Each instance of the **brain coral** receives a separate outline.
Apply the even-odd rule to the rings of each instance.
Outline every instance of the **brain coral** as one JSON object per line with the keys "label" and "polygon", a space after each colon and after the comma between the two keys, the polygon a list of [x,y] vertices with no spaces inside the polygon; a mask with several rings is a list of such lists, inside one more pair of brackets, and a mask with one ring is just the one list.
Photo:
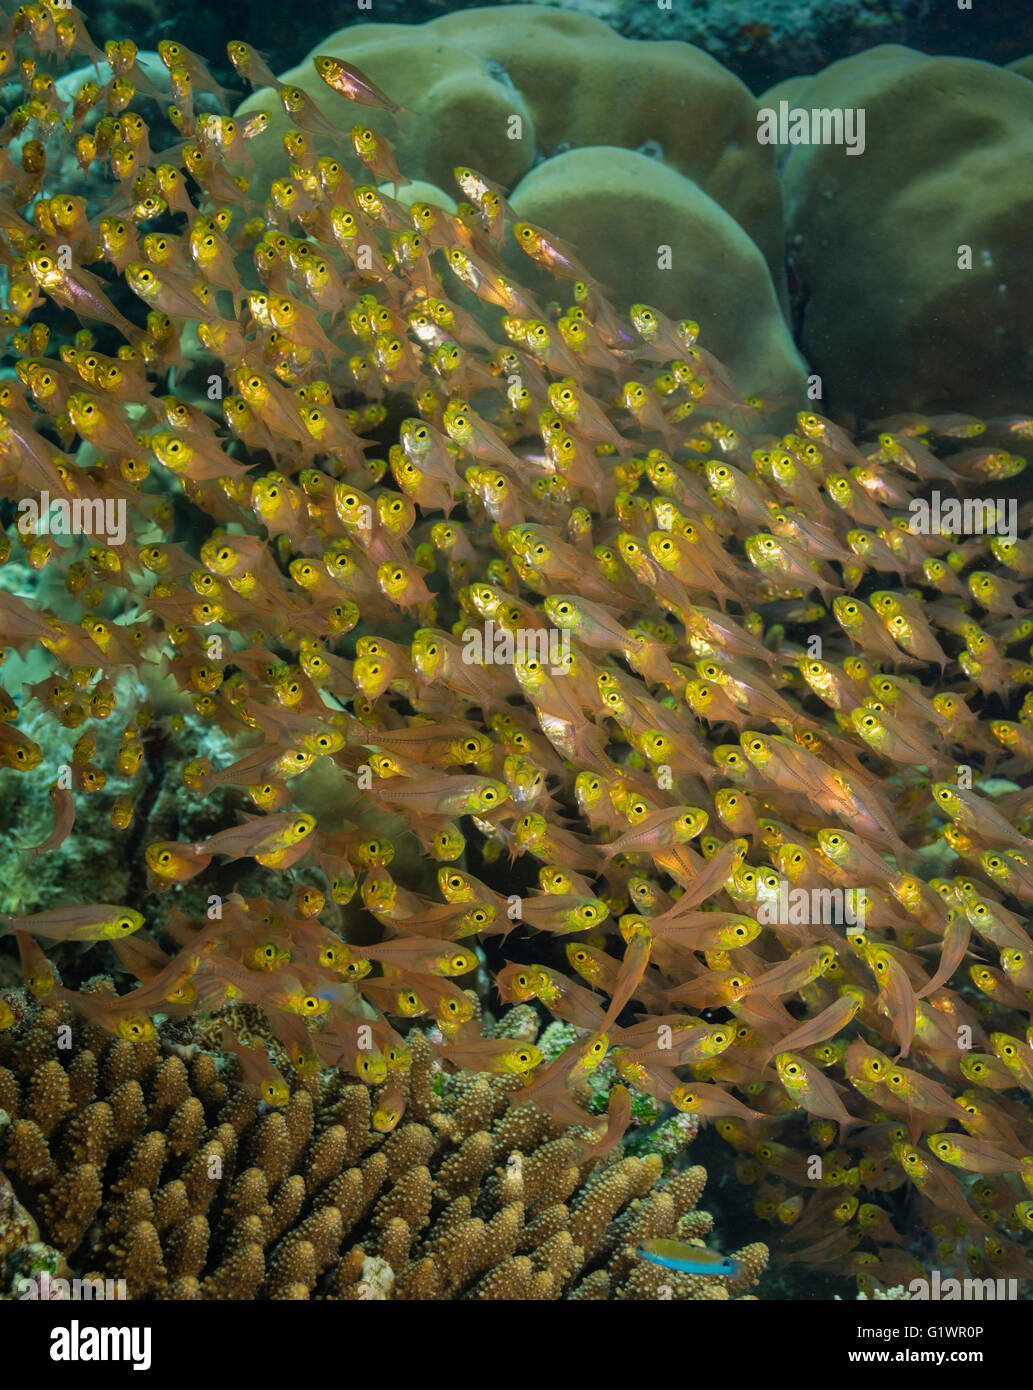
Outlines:
{"label": "brain coral", "polygon": [[[656,305],[690,304],[708,342],[746,391],[796,394],[803,386],[803,366],[782,316],[768,270],[758,248],[732,217],[700,188],[647,156],[621,148],[586,146],[545,161],[524,178],[510,199],[519,217],[549,227],[572,244],[591,249],[592,270],[608,285],[636,285],[639,298]],[[514,246],[510,260],[531,283],[527,258]],[[660,245],[670,247],[670,269],[658,268]],[[548,279],[543,271],[538,286],[547,293]]]}
{"label": "brain coral", "polygon": [[[758,244],[776,274],[781,264],[780,196],[770,151],[756,142],[756,101],[747,88],[707,54],[684,43],[633,41],[618,37],[606,24],[586,16],[519,5],[469,10],[421,25],[370,24],[345,28],[331,35],[283,79],[314,94],[330,119],[345,129],[355,121],[355,106],[328,90],[313,71],[312,56],[321,52],[353,62],[412,112],[398,127],[392,118],[367,111],[363,114],[390,136],[400,165],[412,177],[450,187],[455,164],[468,163],[511,188],[539,157],[569,146],[612,145],[635,150],[646,144],[658,146],[665,162],[718,201]],[[274,153],[289,121],[276,104],[273,136],[265,146]],[[241,112],[271,107],[269,90],[257,92],[242,105]],[[521,116],[521,138],[510,136],[512,115]]]}
{"label": "brain coral", "polygon": [[[330,120],[346,129],[357,110],[316,76],[311,57],[323,53],[353,62],[409,109],[401,120],[366,108],[363,118],[386,133],[407,176],[450,189],[456,164],[469,164],[510,190],[515,209],[571,238],[591,271],[610,285],[619,304],[645,298],[673,316],[689,302],[748,392],[795,392],[803,372],[779,313],[784,284],[780,194],[771,149],[757,142],[756,102],[746,87],[704,52],[682,43],[626,41],[597,19],[530,6],[472,9],[421,25],[374,24],[349,27],[330,36],[282,79],[312,94]],[[273,129],[258,154],[258,178],[270,180],[288,118],[267,88],[243,102],[239,115],[269,109]],[[672,270],[658,269],[658,244],[672,247]]]}
{"label": "brain coral", "polygon": [[1029,274],[1029,228],[1033,205],[1033,86],[1019,74],[963,58],[926,56],[904,47],[883,46],[836,64],[790,92],[803,108],[861,108],[866,114],[865,149],[859,157],[836,145],[792,145],[782,174],[787,212],[787,243],[808,293],[801,346],[816,370],[824,375],[835,408],[873,415],[889,411],[951,408],[962,398],[972,411],[997,415],[1022,408],[1029,396],[1033,279]]}

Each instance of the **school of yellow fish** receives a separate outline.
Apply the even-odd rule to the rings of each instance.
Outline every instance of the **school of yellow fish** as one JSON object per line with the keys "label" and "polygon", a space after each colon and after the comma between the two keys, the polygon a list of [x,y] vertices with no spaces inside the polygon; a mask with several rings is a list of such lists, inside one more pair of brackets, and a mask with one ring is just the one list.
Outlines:
{"label": "school of yellow fish", "polygon": [[[737,1153],[736,1172],[800,1261],[886,1287],[930,1265],[1025,1278],[1033,1219],[1033,945],[1023,921],[1033,894],[1033,667],[1029,537],[915,529],[909,504],[932,489],[978,497],[1021,472],[1033,420],[914,416],[881,422],[863,444],[811,409],[780,437],[770,420],[786,403],[742,397],[693,324],[637,304],[626,317],[549,231],[518,220],[490,177],[460,167],[458,212],[396,198],[405,178],[362,108],[408,114],[346,62],[317,58],[319,77],[355,104],[356,125],[339,132],[309,95],[284,86],[246,42],[228,45],[233,67],[294,119],[268,201],[248,195],[250,150],[269,122],[194,111],[195,92],[230,97],[185,45],[163,41],[179,144],[156,154],[133,98],[158,96],[129,40],[95,48],[75,7],[42,0],[19,8],[0,37],[0,74],[24,94],[0,131],[0,254],[7,275],[4,331],[17,378],[0,381],[0,492],[11,501],[43,497],[83,517],[116,500],[130,519],[125,543],[58,544],[46,531],[6,527],[3,561],[64,573],[61,612],[0,590],[0,647],[50,661],[46,680],[2,693],[0,765],[30,778],[65,744],[68,775],[53,784],[54,831],[32,854],[59,854],[86,796],[104,796],[109,774],[139,778],[149,730],[183,733],[186,719],[140,704],[139,670],[170,675],[190,716],[239,737],[239,759],[221,769],[199,756],[184,773],[190,792],[245,788],[256,812],[203,841],[146,846],[150,891],[175,893],[216,861],[252,859],[282,876],[282,897],[217,899],[202,921],[172,913],[166,951],[145,931],[148,904],[66,904],[0,919],[17,941],[28,988],[129,1039],[152,1036],[158,1020],[246,999],[260,1006],[300,1075],[339,1066],[376,1088],[376,1127],[389,1132],[405,1114],[408,1026],[432,1027],[442,1065],[521,1077],[513,1096],[595,1129],[606,1153],[630,1124],[630,1093],[643,1090],[713,1124]],[[327,833],[291,793],[316,762],[414,835],[437,868],[437,899],[394,879],[395,844],[362,828]],[[550,1063],[531,1042],[482,1035],[468,983],[486,943],[502,1002],[535,1001],[581,1037]],[[41,941],[105,941],[139,984],[116,999],[62,989]],[[269,1106],[286,1103],[292,1071],[226,1033],[226,1044]],[[333,927],[354,895],[383,931],[379,944],[351,947]],[[584,1079],[609,1055],[620,1079],[605,1117],[586,1113]],[[550,275],[555,303],[528,291],[499,252],[506,242]],[[169,373],[200,355],[212,364],[207,397],[169,394]],[[69,159],[109,194],[99,212],[52,174]],[[96,762],[97,720],[126,718],[115,769]],[[68,62],[91,66],[70,107],[58,98],[54,75]],[[208,525],[201,544],[177,530],[177,495]],[[53,717],[47,749],[18,727],[30,709]],[[112,836],[132,826],[133,796],[111,797]],[[531,863],[539,888],[523,895],[506,888]],[[474,843],[489,885],[463,867]],[[317,155],[314,137],[334,139],[337,156]]]}

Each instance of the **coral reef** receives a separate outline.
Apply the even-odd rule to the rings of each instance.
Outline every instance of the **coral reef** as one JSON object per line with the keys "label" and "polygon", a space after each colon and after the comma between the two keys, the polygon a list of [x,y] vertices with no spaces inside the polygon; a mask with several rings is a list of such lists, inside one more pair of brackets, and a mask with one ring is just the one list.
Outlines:
{"label": "coral reef", "polygon": [[972,13],[959,6],[943,6],[923,0],[810,0],[785,6],[780,0],[702,0],[689,6],[674,5],[668,10],[627,0],[586,0],[585,8],[630,38],[681,40],[705,49],[756,91],[782,79],[815,70],[878,45],[901,44],[935,53],[956,52],[995,63],[1006,63],[1029,30],[1029,13],[1020,0],[1005,0],[973,24]]}
{"label": "coral reef", "polygon": [[[787,310],[784,259],[788,255],[797,296],[792,331],[839,417],[872,418],[898,410],[947,410],[959,395],[975,413],[1003,414],[1025,408],[1028,375],[1023,340],[1033,286],[1023,254],[1028,195],[1023,179],[1033,96],[1004,71],[962,58],[932,57],[887,44],[835,63],[813,78],[794,74],[756,100],[698,47],[620,39],[600,19],[559,9],[508,6],[464,11],[422,24],[355,25],[327,38],[283,78],[321,100],[332,119],[344,119],[345,99],[328,92],[311,67],[317,51],[348,59],[394,90],[413,114],[394,138],[403,168],[443,189],[460,161],[491,172],[518,211],[565,236],[622,307],[643,298],[675,317],[690,302],[708,340],[747,393],[796,395],[801,366],[772,298]],[[784,148],[781,193],[767,146],[757,141],[757,109],[777,109],[781,99],[803,109],[861,110],[868,118],[863,159],[829,143]],[[289,123],[264,89],[242,103],[241,115],[272,108],[272,130],[281,135]],[[749,244],[721,216],[721,209],[745,231],[768,263],[769,284]],[[373,111],[369,122],[394,137],[392,118]],[[257,165],[265,182],[273,173],[260,154]],[[593,234],[602,217],[609,235]],[[913,343],[924,344],[916,367]]]}
{"label": "coral reef", "polygon": [[[97,1028],[75,1026],[66,1005],[41,1009],[23,1029],[0,1037],[0,1096],[11,1120],[0,1138],[0,1160],[39,1212],[44,1231],[83,1278],[125,1278],[130,1299],[652,1299],[666,1284],[673,1299],[725,1299],[745,1296],[764,1271],[768,1250],[756,1243],[735,1254],[741,1270],[734,1276],[691,1275],[662,1270],[636,1257],[637,1243],[682,1232],[699,1238],[712,1224],[698,1206],[707,1175],[698,1165],[662,1178],[660,1157],[592,1156],[589,1138],[558,1125],[534,1106],[508,1113],[504,1079],[469,1072],[449,1077],[436,1070],[429,1042],[414,1031],[407,1121],[388,1136],[371,1127],[376,1096],[337,1073],[299,1084],[282,1111],[259,1114],[258,1096],[219,1071],[219,1057],[199,1049],[117,1040]],[[31,1221],[0,1174],[0,1198],[8,1213],[0,1225],[0,1269],[6,1255],[9,1280],[40,1267]]]}
{"label": "coral reef", "polygon": [[[686,1297],[712,1293],[683,1149],[703,1123],[736,1151],[728,1169],[800,1265],[856,1275],[865,1293],[902,1285],[925,1265],[1012,1277],[1032,1271],[1033,1074],[1028,1063],[1033,946],[1023,920],[1033,895],[1029,514],[1000,493],[1024,468],[1029,415],[899,414],[853,437],[824,415],[744,390],[695,321],[634,298],[627,311],[551,227],[523,220],[498,183],[508,170],[459,168],[456,210],[400,199],[407,118],[387,77],[323,55],[312,81],[278,93],[293,128],[201,112],[193,89],[227,100],[198,53],[163,39],[179,142],[165,147],[130,104],[146,82],[131,45],[107,48],[110,84],[84,83],[67,114],[32,55],[97,58],[78,14],[54,3],[21,10],[8,29],[21,100],[4,123],[24,143],[0,165],[10,376],[0,386],[1,558],[16,578],[0,590],[2,779],[50,796],[54,823],[17,865],[70,864],[103,807],[129,876],[112,902],[54,873],[44,898],[3,915],[29,994],[0,1003],[5,1170],[38,1200],[44,1236],[88,1274],[119,1266],[137,1294],[302,1297],[326,1277],[340,1296],[652,1296],[674,1276]],[[512,195],[556,199],[549,163],[583,169],[568,196],[605,243],[611,224],[594,140],[531,171]],[[715,194],[755,154],[715,148],[691,235],[734,216]],[[70,159],[112,190],[103,207],[47,186]],[[638,104],[584,138],[647,130],[641,67]],[[759,1273],[762,1251],[747,1247],[719,1290],[738,1294]],[[742,92],[710,113],[723,138],[750,106]],[[538,132],[537,86],[541,54],[517,87]],[[723,289],[717,234],[701,250],[702,275]],[[675,1240],[675,1274],[647,1258],[656,1237]],[[494,44],[501,21],[476,12],[470,22]],[[391,139],[366,113],[394,112]],[[586,33],[554,15],[545,30]]]}
{"label": "coral reef", "polygon": [[[40,1298],[42,1290],[46,1290],[50,1279],[66,1278],[70,1271],[60,1252],[40,1240],[37,1223],[17,1197],[9,1180],[0,1171],[0,1301],[12,1296]],[[6,1111],[0,1111],[0,1143],[12,1120]]]}

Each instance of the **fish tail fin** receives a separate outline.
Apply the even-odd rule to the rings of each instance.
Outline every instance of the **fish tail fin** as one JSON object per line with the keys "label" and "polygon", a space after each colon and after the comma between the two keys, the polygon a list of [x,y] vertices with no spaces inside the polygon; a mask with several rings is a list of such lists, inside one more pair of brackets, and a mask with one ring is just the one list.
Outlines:
{"label": "fish tail fin", "polygon": [[19,896],[15,903],[15,912],[11,914],[0,914],[0,936],[7,935],[14,935],[19,938],[25,935],[29,940],[33,940],[27,933],[19,932],[17,925],[18,920],[23,912],[23,903]]}

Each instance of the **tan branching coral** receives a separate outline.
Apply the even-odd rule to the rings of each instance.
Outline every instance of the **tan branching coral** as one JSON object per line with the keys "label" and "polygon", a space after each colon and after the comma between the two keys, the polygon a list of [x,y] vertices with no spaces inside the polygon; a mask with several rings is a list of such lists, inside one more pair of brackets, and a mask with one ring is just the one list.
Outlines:
{"label": "tan branching coral", "polygon": [[[638,1242],[676,1234],[678,1219],[696,1211],[706,1173],[698,1166],[663,1178],[660,1156],[624,1157],[620,1148],[594,1160],[589,1143],[532,1106],[508,1107],[514,1083],[497,1075],[439,1072],[426,1037],[414,1031],[406,1120],[388,1135],[372,1129],[370,1092],[336,1073],[295,1086],[285,1109],[260,1114],[256,1095],[216,1069],[211,1053],[196,1050],[190,1059],[160,1047],[117,1040],[77,1025],[72,1049],[56,1049],[57,1027],[74,1021],[65,1004],[42,1008],[21,1035],[0,1037],[0,1084],[12,1121],[0,1144],[0,1163],[39,1215],[42,1233],[83,1275],[125,1278],[131,1299],[390,1299],[725,1298],[745,1295],[764,1271],[766,1247],[750,1246],[736,1257],[741,1273],[733,1278],[668,1276],[636,1255]],[[65,1102],[73,1080],[83,1108],[71,1115]]]}

